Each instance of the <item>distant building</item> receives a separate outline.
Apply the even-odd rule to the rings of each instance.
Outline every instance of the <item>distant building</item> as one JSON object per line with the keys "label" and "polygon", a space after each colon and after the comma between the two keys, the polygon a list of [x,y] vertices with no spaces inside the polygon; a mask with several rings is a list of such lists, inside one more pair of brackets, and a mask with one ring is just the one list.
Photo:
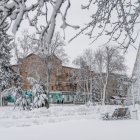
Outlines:
{"label": "distant building", "polygon": [[[81,78],[79,81],[77,74],[78,72],[79,74],[80,69],[73,68],[71,67],[63,66],[61,61],[57,56],[53,55],[51,59],[51,65],[50,65],[52,68],[50,79],[50,88],[49,86],[50,91],[66,91],[75,92],[79,91],[80,92],[83,87],[79,86],[80,81],[81,83]],[[19,66],[15,65],[14,64],[13,68],[15,71],[19,70],[21,75],[23,84],[22,88],[25,89],[29,89],[32,87],[31,86],[27,78],[30,77],[32,77],[36,79],[40,79],[43,83],[46,83],[47,81],[47,69],[45,61],[45,59],[40,57],[41,56],[32,53],[25,58],[20,60]],[[127,85],[124,85],[119,82],[122,82],[118,80],[122,75],[115,74],[111,74],[109,81],[108,80],[107,97],[106,97],[109,101],[110,97],[123,94],[126,95],[127,93]],[[91,80],[93,77],[92,88],[93,88],[92,92],[93,94],[95,93],[99,96],[96,98],[100,98],[100,90],[97,84],[97,81],[94,81],[94,77],[98,76],[100,74],[98,74],[93,71],[89,73],[93,75],[91,76],[89,80]],[[91,85],[86,85],[89,86],[88,88],[90,88],[90,86]],[[86,93],[87,91],[85,90],[84,92]]]}
{"label": "distant building", "polygon": [[[22,79],[23,84],[22,88],[25,89],[30,89],[31,87],[31,86],[27,78],[30,77],[32,77],[36,79],[40,79],[43,83],[46,83],[47,81],[47,75],[46,66],[44,58],[42,58],[38,55],[34,54],[30,54],[25,58],[20,60],[19,68],[18,67],[17,65],[12,66],[15,71],[17,71],[17,69],[19,69]],[[51,64],[52,69],[50,79],[50,90],[55,91],[69,91],[73,89],[74,89],[70,83],[70,81],[68,77],[72,71],[76,70],[75,69],[70,67],[62,66],[62,62],[61,61],[57,56],[53,55],[51,61],[52,61]]]}

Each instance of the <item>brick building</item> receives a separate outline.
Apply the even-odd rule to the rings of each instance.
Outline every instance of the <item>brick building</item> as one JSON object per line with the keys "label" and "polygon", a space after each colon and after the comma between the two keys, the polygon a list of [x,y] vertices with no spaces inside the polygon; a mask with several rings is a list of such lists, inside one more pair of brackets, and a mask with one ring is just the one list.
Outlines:
{"label": "brick building", "polygon": [[[18,65],[20,66],[14,65],[13,68],[16,72],[19,66],[19,68],[21,77],[22,76],[23,85],[23,89],[29,89],[32,87],[27,79],[29,77],[34,77],[35,79],[39,79],[44,83],[48,82],[47,81],[47,72],[46,68],[45,59],[35,54],[30,54],[25,58],[20,60],[20,64]],[[51,64],[50,64],[52,69],[50,79],[50,90],[55,91],[57,90],[62,91],[71,91],[73,88],[71,83],[70,85],[69,74],[76,70],[76,69],[70,67],[62,66],[62,62],[59,58],[54,55],[53,55],[51,59]]]}
{"label": "brick building", "polygon": [[[62,65],[62,61],[57,57],[54,54],[51,59],[51,64],[50,64],[52,69],[50,79],[50,91],[71,91],[73,92],[80,91],[79,85],[78,82],[72,82],[74,81],[78,81],[77,77],[75,77],[71,75],[79,71],[80,70],[75,68],[64,66]],[[29,77],[34,77],[35,79],[39,79],[44,83],[48,82],[47,81],[47,75],[45,59],[35,54],[30,54],[25,58],[21,60],[20,61],[19,67],[20,73],[22,77],[23,85],[23,89],[30,89],[31,87],[31,86],[27,79]],[[120,75],[113,74],[111,79],[109,79],[108,87],[110,87],[107,89],[108,95],[107,99],[108,98],[111,96],[118,94],[117,92],[121,89],[118,90],[118,82],[117,78],[122,76]],[[125,90],[124,89],[125,95],[127,92],[127,86],[124,86]],[[13,69],[17,70],[17,65],[12,67],[14,68]],[[98,75],[93,72],[92,73],[93,76],[97,76]],[[71,78],[72,76],[73,78],[73,79]],[[92,83],[94,84],[94,82]],[[96,85],[92,85],[94,86]]]}

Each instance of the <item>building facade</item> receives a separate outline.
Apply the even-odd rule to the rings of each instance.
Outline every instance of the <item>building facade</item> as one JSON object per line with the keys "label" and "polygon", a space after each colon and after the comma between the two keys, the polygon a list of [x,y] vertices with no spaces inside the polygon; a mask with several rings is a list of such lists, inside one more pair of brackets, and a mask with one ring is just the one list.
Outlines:
{"label": "building facade", "polygon": [[31,87],[31,86],[28,80],[28,77],[32,77],[36,79],[36,80],[40,80],[45,84],[47,83],[47,79],[48,73],[47,68],[50,67],[51,67],[50,78],[50,83],[49,81],[50,88],[48,88],[52,91],[71,91],[72,87],[72,84],[70,84],[70,80],[69,77],[70,73],[72,73],[75,69],[70,67],[62,66],[62,63],[60,59],[54,55],[52,56],[50,64],[46,64],[45,58],[41,58],[41,57],[35,54],[30,54],[25,58],[21,60],[20,61],[19,65],[17,65],[13,66],[13,68],[16,72],[18,68],[19,69],[22,80],[23,85],[22,86],[23,89],[30,89]]}
{"label": "building facade", "polygon": [[[27,90],[31,88],[31,85],[28,80],[28,77],[32,77],[36,79],[36,80],[40,80],[45,84],[47,83],[48,73],[47,67],[48,69],[48,66],[51,70],[50,75],[49,90],[52,91],[68,91],[72,93],[74,93],[78,92],[86,94],[91,93],[89,94],[95,93],[98,97],[99,98],[101,97],[101,93],[99,88],[98,87],[98,81],[93,77],[97,77],[98,74],[93,71],[92,72],[88,70],[81,71],[80,69],[73,68],[71,67],[63,66],[61,60],[57,57],[54,54],[51,58],[51,62],[49,62],[49,63],[45,61],[45,58],[41,58],[41,57],[35,54],[30,54],[25,58],[20,61],[19,65],[13,66],[13,69],[19,69],[22,80],[23,85],[22,86],[23,89]],[[118,76],[120,79],[121,75],[117,75],[113,74],[112,76],[111,74],[109,81],[108,80],[107,97],[105,98],[109,99],[112,96],[116,95],[120,95],[120,93],[127,94],[127,86],[124,85],[123,84],[119,84],[118,80]],[[79,78],[79,75],[84,75],[82,76],[86,79],[80,78]],[[123,85],[121,88],[119,85]],[[92,89],[92,90],[89,89],[93,88]]]}

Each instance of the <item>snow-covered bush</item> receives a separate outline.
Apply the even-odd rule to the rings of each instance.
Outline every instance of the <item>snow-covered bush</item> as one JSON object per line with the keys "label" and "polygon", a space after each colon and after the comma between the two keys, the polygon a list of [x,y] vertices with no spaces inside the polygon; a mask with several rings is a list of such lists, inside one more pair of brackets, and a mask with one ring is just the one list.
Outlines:
{"label": "snow-covered bush", "polygon": [[11,96],[14,100],[15,102],[17,97],[18,99],[17,95],[18,97],[19,89],[14,86],[10,87],[12,88],[4,89],[6,90],[2,91],[2,96],[5,97]]}
{"label": "snow-covered bush", "polygon": [[19,107],[24,110],[30,110],[31,108],[31,98],[30,97],[25,95],[20,87],[11,86],[13,87],[6,89],[2,92],[2,97],[8,100],[9,102],[8,98],[11,98],[12,99],[12,103],[13,101],[15,106],[14,107],[14,108],[18,106]]}
{"label": "snow-covered bush", "polygon": [[45,88],[43,84],[39,81],[38,81],[31,77],[28,78],[28,79],[32,86],[31,93],[32,91],[32,106],[36,108],[43,107],[44,106],[48,108],[49,108],[49,106],[47,94],[45,90]]}
{"label": "snow-covered bush", "polygon": [[46,94],[39,94],[35,96],[33,102],[34,107],[38,107],[36,108],[40,107],[45,106],[48,108],[48,99]]}
{"label": "snow-covered bush", "polygon": [[18,106],[22,107],[23,110],[31,110],[31,101],[29,97],[30,96],[25,96],[23,95],[18,98],[17,99],[15,103],[16,106],[14,107]]}

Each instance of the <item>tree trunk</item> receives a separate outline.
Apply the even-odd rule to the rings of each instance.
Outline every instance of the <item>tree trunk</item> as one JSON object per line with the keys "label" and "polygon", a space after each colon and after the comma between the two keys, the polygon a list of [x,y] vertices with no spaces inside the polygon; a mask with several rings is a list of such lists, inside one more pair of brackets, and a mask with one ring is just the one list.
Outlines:
{"label": "tree trunk", "polygon": [[109,73],[107,71],[107,73],[104,86],[103,93],[102,105],[105,105],[106,93],[108,82]]}
{"label": "tree trunk", "polygon": [[2,101],[2,93],[0,93],[0,106],[2,107],[3,106]]}

